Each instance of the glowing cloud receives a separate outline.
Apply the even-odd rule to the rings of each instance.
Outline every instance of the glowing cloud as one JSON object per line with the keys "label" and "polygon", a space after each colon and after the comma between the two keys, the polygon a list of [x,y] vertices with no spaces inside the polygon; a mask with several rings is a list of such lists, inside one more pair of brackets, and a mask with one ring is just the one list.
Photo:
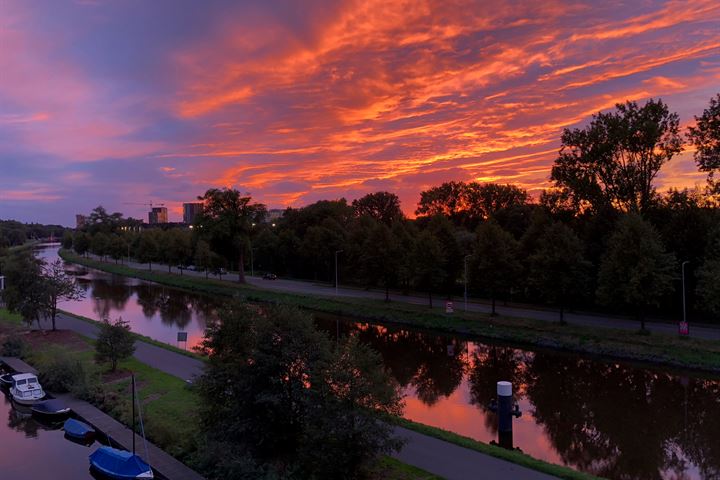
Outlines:
{"label": "glowing cloud", "polygon": [[[321,198],[354,197],[380,188],[399,192],[406,210],[412,211],[420,190],[449,179],[514,182],[534,192],[545,187],[563,128],[580,125],[596,112],[623,101],[662,97],[687,125],[716,91],[720,74],[720,6],[715,0],[653,1],[631,6],[619,1],[590,3],[497,1],[490,10],[484,2],[467,0],[367,1],[252,2],[164,0],[136,6],[106,2],[79,2],[61,7],[51,1],[4,0],[0,6],[0,216],[70,222],[73,214],[102,203],[111,209],[128,209],[122,203],[148,199],[176,207],[211,186],[236,186],[274,207],[301,205]],[[670,163],[661,176],[661,186],[691,186],[701,179],[687,153]],[[24,203],[47,204],[44,219],[30,213]],[[125,212],[144,217],[142,208]],[[17,187],[35,182],[39,189]]]}

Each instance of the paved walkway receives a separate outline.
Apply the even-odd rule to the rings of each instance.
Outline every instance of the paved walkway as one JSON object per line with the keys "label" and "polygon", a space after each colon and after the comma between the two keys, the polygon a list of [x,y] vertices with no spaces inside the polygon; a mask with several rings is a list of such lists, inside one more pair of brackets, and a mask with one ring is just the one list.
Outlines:
{"label": "paved walkway", "polygon": [[[246,275],[246,280],[249,284],[264,289],[292,293],[330,297],[361,298],[384,300],[385,294],[381,291],[339,287],[337,290],[331,286],[318,284],[308,281],[279,279],[272,281]],[[587,313],[578,313],[566,312],[565,320],[571,324],[593,328],[612,328],[631,331],[639,330],[639,321],[630,318]],[[559,321],[559,314],[556,310],[538,309],[527,307],[498,305],[496,309],[498,313],[504,316],[547,321]],[[690,321],[690,337],[714,340],[720,340],[720,328],[701,324],[697,325]],[[648,319],[645,327],[654,332],[670,335],[677,335],[678,327],[676,323],[658,320]],[[419,305],[427,305],[427,297],[391,293],[391,301]],[[467,310],[472,312],[491,313],[491,305],[473,300],[468,303]],[[149,265],[135,262],[124,262],[130,267],[142,270],[149,270]],[[237,282],[238,274],[229,273],[220,277],[223,281]],[[205,278],[206,273],[184,270],[183,275]],[[151,270],[168,274],[167,266],[154,264]],[[434,302],[438,311],[444,311],[444,301],[439,296]],[[461,311],[465,307],[461,299],[455,302],[455,311]],[[172,266],[170,273],[180,274],[179,270]],[[219,278],[211,275],[210,278]]]}
{"label": "paved walkway", "polygon": [[[195,358],[173,352],[167,349],[142,341],[136,341],[134,357],[138,360],[159,370],[187,381],[191,381],[195,376],[199,376],[202,372],[203,362]],[[99,326],[63,313],[59,313],[56,320],[57,328],[71,330],[93,339],[97,338]]]}
{"label": "paved walkway", "polygon": [[[407,439],[407,444],[394,456],[404,462],[418,467],[449,480],[466,480],[470,478],[494,479],[533,480],[552,479],[552,477],[524,467],[409,430],[397,426],[396,431],[399,437]],[[204,366],[202,361],[140,341],[136,341],[135,358],[159,370],[185,380],[190,380],[201,373]],[[98,326],[62,313],[57,318],[57,328],[72,330],[89,337],[96,338]]]}

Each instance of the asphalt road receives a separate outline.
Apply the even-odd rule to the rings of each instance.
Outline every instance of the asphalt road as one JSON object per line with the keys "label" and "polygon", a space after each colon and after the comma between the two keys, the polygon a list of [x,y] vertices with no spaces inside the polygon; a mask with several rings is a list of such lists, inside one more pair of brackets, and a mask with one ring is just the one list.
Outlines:
{"label": "asphalt road", "polygon": [[[282,279],[264,281],[261,277],[246,275],[246,281],[250,284],[264,289],[298,294],[331,297],[384,300],[386,295],[382,291],[340,287],[336,291],[334,287],[306,281]],[[593,328],[612,328],[636,332],[639,328],[638,320],[604,315],[571,312],[565,314],[565,320],[571,324]],[[558,311],[512,306],[498,305],[495,310],[502,316],[548,321],[559,321]],[[714,340],[720,340],[720,328],[702,325],[690,324],[690,337]],[[678,324],[648,319],[645,327],[654,332],[670,335],[677,335]],[[428,305],[427,297],[391,293],[390,297],[391,301],[420,305]],[[490,305],[475,301],[470,301],[467,306],[467,311],[486,313],[490,313],[491,309]],[[220,277],[209,275],[212,278],[238,282],[238,274],[229,273]],[[440,296],[434,299],[434,308],[439,311],[443,311],[445,302]],[[145,270],[149,270],[149,265],[135,262],[124,262],[133,268]],[[185,270],[181,274],[205,279],[205,273]],[[156,264],[152,266],[152,271],[168,272],[167,266]],[[453,303],[456,311],[465,309],[462,299]],[[180,274],[178,269],[171,267],[170,273]]]}

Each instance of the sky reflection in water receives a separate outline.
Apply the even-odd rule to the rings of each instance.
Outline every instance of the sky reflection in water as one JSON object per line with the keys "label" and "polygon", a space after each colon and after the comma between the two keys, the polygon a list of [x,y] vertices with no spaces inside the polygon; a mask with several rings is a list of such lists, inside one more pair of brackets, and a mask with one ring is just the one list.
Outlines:
{"label": "sky reflection in water", "polygon": [[[547,351],[531,351],[504,346],[479,343],[455,337],[391,327],[340,321],[340,335],[356,335],[379,351],[385,364],[406,394],[405,417],[487,442],[497,440],[497,422],[487,406],[495,395],[497,380],[510,380],[524,416],[514,421],[514,446],[533,456],[613,479],[703,480],[720,478],[720,382],[717,378],[585,358],[576,355]],[[141,281],[92,271],[77,278],[88,292],[85,300],[66,304],[61,308],[96,319],[121,316],[130,323],[134,331],[174,345],[177,331],[188,331],[188,349],[200,341],[207,321],[215,316],[218,303],[209,297],[180,291]],[[336,318],[318,318],[318,325],[334,337],[336,330]],[[51,260],[57,251],[46,249],[42,255]]]}

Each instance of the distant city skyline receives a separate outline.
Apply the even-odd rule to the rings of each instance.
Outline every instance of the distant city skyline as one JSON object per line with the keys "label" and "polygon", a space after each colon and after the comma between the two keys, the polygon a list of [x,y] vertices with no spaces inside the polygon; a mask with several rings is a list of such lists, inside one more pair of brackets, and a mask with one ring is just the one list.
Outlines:
{"label": "distant city skyline", "polygon": [[[74,226],[76,216],[98,206],[146,220],[148,208],[127,203],[165,203],[172,221],[182,221],[183,206],[212,187],[234,186],[270,208],[305,205],[321,199],[356,198],[379,189],[398,193],[408,214],[414,210],[420,191],[449,180],[510,182],[528,189],[533,196],[548,185],[549,170],[558,150],[562,128],[585,125],[591,115],[618,102],[661,97],[680,116],[683,129],[701,114],[720,84],[720,3],[711,0],[626,2],[498,1],[491,5],[478,1],[332,1],[284,2],[161,0],[141,3],[109,2],[101,0],[3,0],[0,4],[0,218]],[[664,167],[657,183],[661,189],[705,183],[687,150]]]}

